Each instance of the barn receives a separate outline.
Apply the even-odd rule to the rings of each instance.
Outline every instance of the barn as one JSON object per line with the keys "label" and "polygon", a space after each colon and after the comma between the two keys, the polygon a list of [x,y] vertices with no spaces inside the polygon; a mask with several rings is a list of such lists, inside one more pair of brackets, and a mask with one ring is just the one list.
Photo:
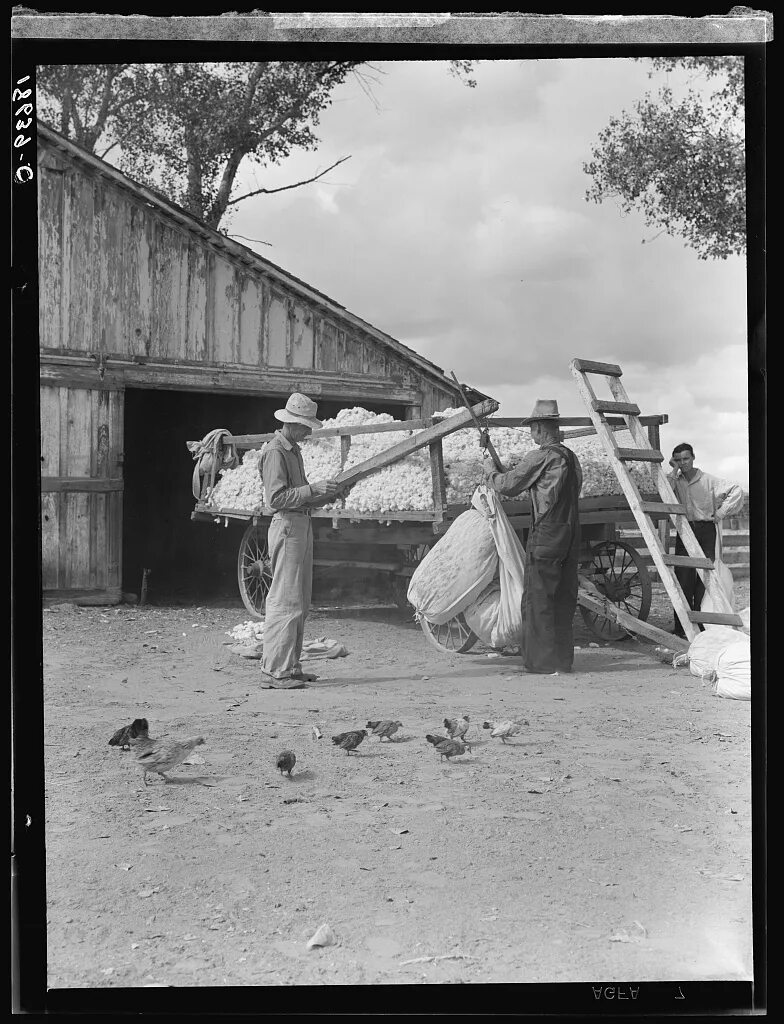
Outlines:
{"label": "barn", "polygon": [[[401,419],[421,418],[460,402],[458,389],[442,369],[323,294],[41,124],[38,129],[38,192],[42,585],[44,596],[115,604],[128,592],[139,592],[143,570],[149,568],[152,588],[171,597],[207,597],[224,586],[233,591],[236,538],[190,523],[192,463],[185,442],[220,427],[238,434],[276,429],[273,413],[293,390],[313,396],[324,419],[354,404]],[[473,389],[472,402],[489,397]]]}

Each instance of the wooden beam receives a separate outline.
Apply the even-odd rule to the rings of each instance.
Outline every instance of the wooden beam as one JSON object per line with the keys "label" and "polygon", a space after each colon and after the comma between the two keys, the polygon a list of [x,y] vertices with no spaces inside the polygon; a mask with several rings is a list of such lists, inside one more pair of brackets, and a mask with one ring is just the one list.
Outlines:
{"label": "wooden beam", "polygon": [[592,404],[595,411],[604,413],[611,412],[639,416],[640,414],[640,408],[634,403],[627,403],[616,401],[594,399]]}
{"label": "wooden beam", "polygon": [[666,565],[675,567],[677,566],[698,568],[711,570],[715,568],[712,560],[703,556],[701,557],[686,555],[678,555],[666,553],[661,555],[662,562]]}
{"label": "wooden beam", "polygon": [[41,358],[40,383],[45,386],[63,386],[88,389],[119,390],[126,388],[220,392],[277,397],[299,391],[317,399],[368,400],[376,402],[391,402],[402,405],[409,404],[420,392],[393,384],[389,380],[356,374],[343,374],[280,368],[247,369],[235,365],[225,367],[205,366],[197,364],[149,362],[142,364],[109,358],[102,380],[93,360],[50,356],[43,354]]}
{"label": "wooden beam", "polygon": [[689,645],[687,641],[637,618],[629,614],[605,598],[587,581],[582,581],[578,589],[578,603],[584,607],[616,622],[631,632],[638,634],[666,646],[675,653],[685,652]]}
{"label": "wooden beam", "polygon": [[629,461],[652,462],[656,462],[660,463],[664,461],[664,457],[661,452],[653,449],[633,448],[623,448],[619,447],[617,450],[617,458],[621,461],[625,462]]}
{"label": "wooden beam", "polygon": [[651,501],[641,501],[640,507],[643,512],[664,514],[668,515],[673,514],[681,515],[686,513],[686,509],[684,505],[677,503],[671,503]]}
{"label": "wooden beam", "polygon": [[[522,417],[489,417],[486,421],[487,427],[527,427]],[[561,416],[558,421],[561,426],[588,426],[592,425],[591,417],[581,416]],[[663,424],[668,422],[668,414],[652,414],[639,417],[639,422],[646,426]],[[623,428],[627,427],[626,421],[619,417],[608,416],[604,418],[607,424]]]}
{"label": "wooden beam", "polygon": [[735,626],[743,626],[743,621],[739,615],[735,614],[715,612],[690,611],[689,618],[692,622],[707,624],[711,624]]}
{"label": "wooden beam", "polygon": [[[469,409],[463,409],[455,414],[382,452],[377,455],[338,475],[336,479],[338,483],[352,485],[365,477],[378,470],[399,461],[415,451],[427,446],[432,442],[452,433],[473,422]],[[499,407],[497,402],[488,399],[473,407],[473,412],[478,418],[493,412]]]}
{"label": "wooden beam", "polygon": [[573,359],[570,365],[575,369],[584,373],[590,373],[601,374],[606,376],[621,377],[622,373],[621,367],[615,364],[582,359]]}
{"label": "wooden beam", "polygon": [[58,492],[63,493],[84,492],[100,492],[121,491],[125,488],[123,478],[64,477],[63,477],[41,477],[41,493]]}
{"label": "wooden beam", "polygon": [[443,513],[447,506],[447,488],[443,457],[442,439],[438,439],[430,445],[429,451],[433,497],[433,509],[443,517]]}

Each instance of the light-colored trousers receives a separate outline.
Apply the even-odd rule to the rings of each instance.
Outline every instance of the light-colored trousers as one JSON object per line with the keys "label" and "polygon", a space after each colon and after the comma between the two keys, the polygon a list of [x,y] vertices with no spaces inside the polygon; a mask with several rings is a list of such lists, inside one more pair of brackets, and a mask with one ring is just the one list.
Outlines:
{"label": "light-colored trousers", "polygon": [[294,512],[278,512],[272,518],[268,532],[268,543],[272,577],[270,589],[266,597],[263,644],[262,671],[280,680],[301,671],[300,659],[304,635],[304,627],[311,601],[313,562],[313,535],[310,515]]}

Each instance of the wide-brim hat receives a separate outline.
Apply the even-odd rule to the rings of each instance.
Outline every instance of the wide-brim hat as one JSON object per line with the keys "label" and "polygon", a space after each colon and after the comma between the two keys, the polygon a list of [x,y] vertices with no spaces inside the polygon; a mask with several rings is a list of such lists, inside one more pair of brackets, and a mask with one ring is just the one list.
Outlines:
{"label": "wide-brim hat", "polygon": [[524,424],[528,424],[540,421],[545,421],[558,422],[560,418],[557,402],[556,400],[543,400],[541,399],[536,401],[532,415],[520,421]]}
{"label": "wide-brim hat", "polygon": [[274,411],[275,418],[285,423],[299,423],[309,427],[314,430],[322,427],[321,421],[316,418],[317,404],[306,396],[300,393],[293,393],[289,398],[284,409]]}

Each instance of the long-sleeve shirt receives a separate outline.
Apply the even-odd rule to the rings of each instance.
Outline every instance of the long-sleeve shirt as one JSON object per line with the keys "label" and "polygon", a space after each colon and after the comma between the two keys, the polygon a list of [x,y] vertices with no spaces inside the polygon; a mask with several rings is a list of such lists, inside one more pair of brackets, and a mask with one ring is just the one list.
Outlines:
{"label": "long-sleeve shirt", "polygon": [[668,474],[668,478],[679,500],[686,508],[686,513],[688,521],[711,521],[715,518],[720,520],[741,510],[744,503],[744,493],[740,485],[722,479],[697,469],[693,478],[689,482],[681,472]]}
{"label": "long-sleeve shirt", "polygon": [[264,445],[259,462],[259,468],[263,484],[265,505],[278,511],[300,508],[304,506],[312,506],[314,497],[313,490],[307,481],[300,447],[295,443],[288,441],[281,431],[276,431],[273,438]]}
{"label": "long-sleeve shirt", "polygon": [[[565,478],[566,465],[557,442],[551,442],[527,454],[517,466],[504,473],[495,472],[488,478],[495,489],[508,496],[515,496],[526,490],[530,490],[535,522],[539,520],[554,503]],[[578,460],[575,456],[574,463],[578,478],[577,485],[578,495],[582,486],[582,471]]]}

